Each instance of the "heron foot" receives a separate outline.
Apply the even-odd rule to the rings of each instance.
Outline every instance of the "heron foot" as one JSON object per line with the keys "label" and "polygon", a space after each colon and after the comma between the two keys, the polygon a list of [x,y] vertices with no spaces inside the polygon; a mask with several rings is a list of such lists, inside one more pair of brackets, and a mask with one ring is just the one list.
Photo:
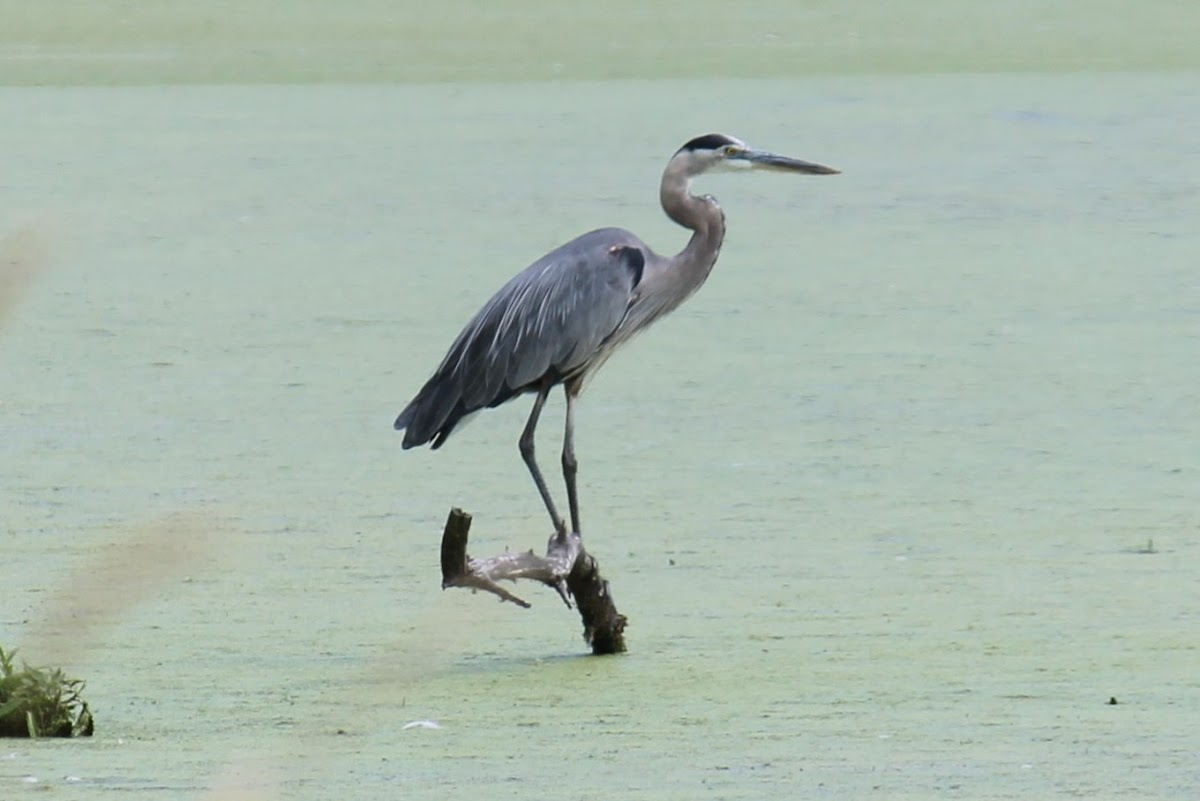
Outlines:
{"label": "heron foot", "polygon": [[570,593],[565,580],[560,577],[554,582],[554,587],[568,609],[574,608],[570,598]]}

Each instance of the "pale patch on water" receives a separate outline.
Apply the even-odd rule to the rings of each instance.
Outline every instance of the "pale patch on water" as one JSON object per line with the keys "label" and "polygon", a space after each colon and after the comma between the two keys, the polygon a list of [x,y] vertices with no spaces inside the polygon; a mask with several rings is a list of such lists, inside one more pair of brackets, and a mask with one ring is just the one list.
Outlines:
{"label": "pale patch on water", "polygon": [[422,729],[440,729],[441,725],[434,721],[428,720],[417,720],[406,723],[402,728],[403,730]]}

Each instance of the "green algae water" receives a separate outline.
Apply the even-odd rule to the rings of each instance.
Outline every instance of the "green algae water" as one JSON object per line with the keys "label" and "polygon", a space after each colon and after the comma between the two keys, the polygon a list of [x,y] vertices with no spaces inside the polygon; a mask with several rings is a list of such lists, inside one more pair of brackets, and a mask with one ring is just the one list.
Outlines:
{"label": "green algae water", "polygon": [[[1025,40],[1011,16],[934,40],[916,22],[812,13],[816,32],[859,32],[858,49],[794,42],[798,11],[764,6],[719,31],[651,7],[602,48],[563,11],[548,15],[555,52],[528,51],[479,29],[479,61],[433,46],[448,34],[432,21],[397,54],[331,5],[314,4],[259,49],[254,19],[196,39],[189,10],[163,4],[160,17],[49,27],[28,11],[0,60],[0,233],[36,227],[54,257],[0,327],[0,461],[5,517],[0,533],[0,637],[6,650],[36,641],[58,599],[93,575],[116,611],[102,622],[80,620],[67,671],[86,680],[97,732],[89,742],[0,745],[0,796],[229,798],[248,787],[261,798],[440,798],[467,793],[513,798],[1059,797],[1192,798],[1200,788],[1194,592],[1200,561],[1200,365],[1199,74],[1177,39],[1190,5],[1120,29],[1121,5],[1087,27],[1052,15]],[[515,449],[528,401],[483,414],[438,452],[401,452],[391,422],[471,314],[510,276],[548,249],[594,226],[624,225],[664,252],[687,240],[657,209],[658,174],[682,141],[712,129],[845,171],[836,177],[710,176],[696,187],[721,199],[730,230],[712,279],[693,299],[611,360],[585,393],[576,427],[585,536],[630,623],[626,657],[586,658],[576,614],[539,587],[518,587],[532,611],[438,587],[438,542],[446,509],[458,504],[475,514],[471,553],[543,546],[546,517]],[[675,24],[709,38],[654,59],[651,32]],[[541,430],[546,472],[555,473],[562,400],[555,396]],[[159,549],[145,530],[205,543],[203,560]],[[362,4],[362,17],[391,32],[385,6]],[[704,51],[698,75],[679,63]]]}

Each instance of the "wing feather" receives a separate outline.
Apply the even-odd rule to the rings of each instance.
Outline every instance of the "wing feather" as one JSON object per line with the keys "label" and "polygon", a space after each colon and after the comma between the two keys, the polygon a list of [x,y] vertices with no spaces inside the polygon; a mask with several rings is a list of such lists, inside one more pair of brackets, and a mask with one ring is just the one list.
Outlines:
{"label": "wing feather", "polygon": [[396,429],[407,428],[403,446],[407,448],[433,441],[437,448],[461,418],[483,408],[496,406],[547,381],[558,383],[582,372],[625,318],[644,264],[643,243],[622,229],[601,229],[582,236],[549,253],[509,281],[480,310],[458,336],[435,373],[396,420]]}

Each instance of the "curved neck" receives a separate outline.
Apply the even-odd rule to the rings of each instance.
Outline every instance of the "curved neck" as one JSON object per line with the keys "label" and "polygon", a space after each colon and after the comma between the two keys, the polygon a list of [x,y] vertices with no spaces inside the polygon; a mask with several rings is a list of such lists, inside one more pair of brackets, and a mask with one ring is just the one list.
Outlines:
{"label": "curved neck", "polygon": [[693,235],[683,250],[671,260],[676,267],[691,274],[690,278],[695,282],[692,291],[706,279],[718,256],[725,233],[725,216],[719,205],[711,196],[699,197],[692,195],[690,189],[692,174],[672,161],[664,172],[660,192],[660,200],[664,211],[670,219],[680,225],[693,231]]}

